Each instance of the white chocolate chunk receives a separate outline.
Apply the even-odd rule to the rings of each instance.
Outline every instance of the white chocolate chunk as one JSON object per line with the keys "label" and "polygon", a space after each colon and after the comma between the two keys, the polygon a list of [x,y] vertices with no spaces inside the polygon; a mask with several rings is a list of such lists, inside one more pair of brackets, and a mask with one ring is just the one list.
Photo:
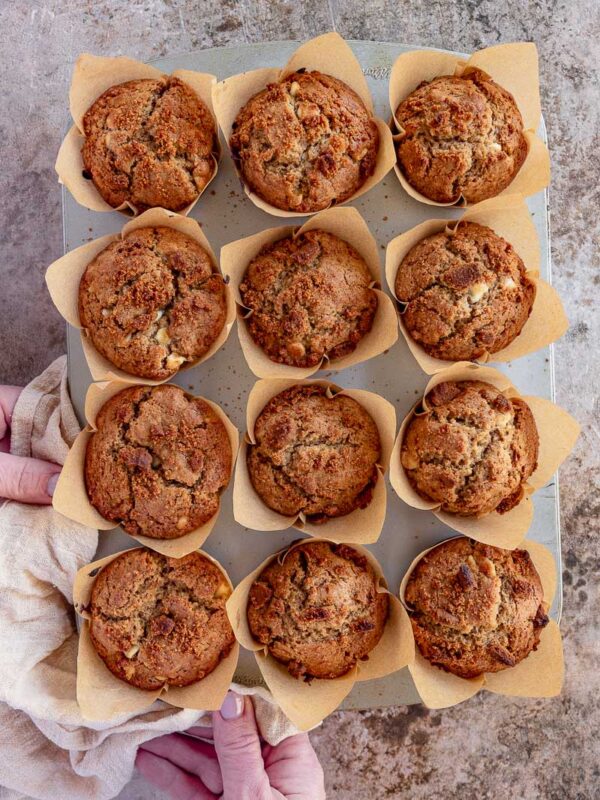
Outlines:
{"label": "white chocolate chunk", "polygon": [[139,645],[132,645],[128,650],[124,651],[124,655],[129,659],[133,658],[138,652],[140,648],[139,649]]}
{"label": "white chocolate chunk", "polygon": [[502,282],[502,286],[505,288],[509,288],[510,289],[515,288],[517,284],[516,283],[511,276],[503,278]]}
{"label": "white chocolate chunk", "polygon": [[166,366],[168,370],[176,369],[187,360],[184,358],[186,357],[173,353],[167,357],[166,362]]}
{"label": "white chocolate chunk", "polygon": [[171,339],[166,328],[161,326],[155,334],[155,338],[158,343],[164,345],[168,345],[171,341]]}
{"label": "white chocolate chunk", "polygon": [[481,282],[475,284],[469,288],[468,293],[472,303],[475,303],[482,299],[482,298],[489,290],[489,285],[485,283]]}

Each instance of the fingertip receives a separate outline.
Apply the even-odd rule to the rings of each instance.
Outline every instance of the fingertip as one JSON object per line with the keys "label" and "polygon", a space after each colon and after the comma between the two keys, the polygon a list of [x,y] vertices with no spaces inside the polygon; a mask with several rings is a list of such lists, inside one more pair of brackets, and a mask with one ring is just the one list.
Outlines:
{"label": "fingertip", "polygon": [[219,712],[218,712],[223,720],[228,721],[240,718],[244,712],[245,708],[245,698],[232,691],[229,691],[224,699]]}
{"label": "fingertip", "polygon": [[46,490],[49,497],[52,498],[54,494],[60,475],[60,471],[58,471],[53,474],[52,473],[48,479]]}

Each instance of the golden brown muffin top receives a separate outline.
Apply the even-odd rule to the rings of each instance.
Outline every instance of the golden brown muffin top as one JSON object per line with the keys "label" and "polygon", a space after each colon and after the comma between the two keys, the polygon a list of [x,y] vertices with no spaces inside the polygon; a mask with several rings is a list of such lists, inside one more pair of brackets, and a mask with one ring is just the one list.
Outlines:
{"label": "golden brown muffin top", "polygon": [[512,95],[493,81],[485,72],[471,68],[461,76],[440,76],[424,82],[401,103],[396,111],[396,118],[403,131],[397,149],[400,167],[409,183],[424,196],[437,202],[455,202],[462,196],[471,204],[498,195],[511,183],[526,158],[528,148],[523,132],[523,120]]}
{"label": "golden brown muffin top", "polygon": [[507,346],[518,336],[530,314],[535,296],[535,285],[527,276],[524,264],[511,245],[488,227],[470,222],[461,222],[455,232],[441,232],[423,239],[412,248],[400,264],[395,281],[395,294],[406,306],[403,312],[403,321],[410,335],[431,356],[446,360],[473,360],[487,353],[495,353]]}
{"label": "golden brown muffin top", "polygon": [[220,494],[228,484],[232,466],[231,446],[225,426],[214,410],[202,399],[190,396],[178,387],[170,385],[151,387],[141,386],[124,389],[105,403],[96,418],[97,429],[88,442],[85,461],[85,482],[91,504],[107,519],[121,525],[127,533],[162,539],[178,538],[204,524],[218,511]]}
{"label": "golden brown muffin top", "polygon": [[505,513],[518,504],[523,497],[523,486],[536,467],[539,441],[534,418],[527,404],[521,399],[507,397],[492,385],[481,381],[441,382],[426,395],[427,413],[413,416],[405,432],[401,452],[401,461],[409,481],[418,494],[427,499],[439,503],[443,511],[466,516],[481,516],[494,511]]}
{"label": "golden brown muffin top", "polygon": [[248,446],[247,457],[248,471],[255,490],[268,507],[287,516],[303,513],[314,523],[326,522],[329,518],[345,515],[358,508],[364,508],[371,502],[373,489],[378,477],[377,467],[381,454],[381,444],[377,426],[366,410],[355,400],[341,393],[329,398],[325,387],[314,385],[297,385],[278,394],[268,402],[256,420],[254,434],[256,444]]}
{"label": "golden brown muffin top", "polygon": [[346,674],[360,660],[365,660],[380,639],[387,619],[389,600],[387,593],[377,593],[378,579],[366,558],[349,546],[320,542],[306,542],[273,560],[253,583],[249,595],[247,611],[248,622],[253,636],[267,648],[273,657],[284,664],[292,676],[309,681],[313,678],[331,679]]}
{"label": "golden brown muffin top", "polygon": [[185,686],[205,678],[233,648],[234,636],[224,606],[232,591],[224,575],[218,567],[196,551],[177,560],[145,549],[136,549],[123,553],[101,569],[93,585],[90,604],[90,635],[96,650],[110,671],[122,680],[141,689],[156,690],[166,685]]}
{"label": "golden brown muffin top", "polygon": [[433,664],[464,678],[473,678],[485,672],[496,672],[515,665],[537,648],[542,628],[548,623],[541,582],[527,550],[503,550],[462,537],[445,542],[428,553],[418,563],[407,581],[405,596],[417,645],[422,655]]}
{"label": "golden brown muffin top", "polygon": [[214,155],[217,149],[217,135],[214,120],[208,108],[190,87],[180,80],[171,78],[133,80],[109,88],[92,105],[83,116],[83,132],[86,138],[82,150],[85,177],[90,178],[105,201],[115,208],[127,201],[141,211],[151,207],[161,207],[175,211],[181,210],[194,201],[209,181],[216,169]]}
{"label": "golden brown muffin top", "polygon": [[273,83],[250,99],[238,114],[233,124],[230,146],[245,181],[252,191],[277,208],[299,212],[313,212],[344,201],[353,195],[374,171],[379,143],[379,133],[371,115],[358,95],[342,81],[317,71],[301,72],[291,74],[279,83]]}
{"label": "golden brown muffin top", "polygon": [[362,338],[370,330],[377,307],[377,296],[370,286],[373,280],[367,265],[359,254],[348,243],[325,231],[312,230],[294,238],[290,236],[264,247],[249,264],[240,287],[241,301],[253,313],[245,320],[252,338],[273,361],[297,367],[315,367],[326,356],[333,361],[351,353]]}
{"label": "golden brown muffin top", "polygon": [[200,359],[221,333],[226,320],[226,298],[224,280],[215,270],[209,254],[193,239],[169,227],[138,228],[123,238],[111,243],[88,264],[79,286],[79,320],[98,351],[116,366],[131,374],[145,378],[162,380],[174,375],[183,363]]}

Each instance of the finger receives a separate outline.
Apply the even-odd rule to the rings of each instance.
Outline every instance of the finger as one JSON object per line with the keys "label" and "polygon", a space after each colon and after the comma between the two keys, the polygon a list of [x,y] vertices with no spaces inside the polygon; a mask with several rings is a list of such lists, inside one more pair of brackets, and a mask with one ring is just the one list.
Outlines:
{"label": "finger", "polygon": [[27,503],[48,504],[52,502],[52,496],[61,467],[53,463],[31,458],[18,457],[5,453],[0,453],[0,497],[11,499]]}
{"label": "finger", "polygon": [[13,410],[17,400],[22,390],[22,387],[12,386],[0,386],[0,452],[8,452],[10,448],[10,438],[9,434]]}
{"label": "finger", "polygon": [[276,746],[267,745],[263,749],[263,756],[265,767],[271,786],[279,791],[290,800],[325,800],[324,773],[307,734],[303,733],[288,737]]}
{"label": "finger", "polygon": [[223,781],[223,800],[264,800],[272,796],[262,757],[259,737],[252,704],[249,699],[229,691],[219,712],[213,712],[213,729],[215,748],[221,769]]}
{"label": "finger", "polygon": [[217,795],[210,791],[197,776],[188,774],[167,760],[141,749],[137,753],[135,764],[142,775],[150,782],[168,794],[174,800],[217,800]]}
{"label": "finger", "polygon": [[140,748],[144,750],[171,761],[177,766],[190,773],[199,777],[210,791],[218,795],[223,792],[223,786],[220,767],[214,747],[203,742],[175,734],[171,734],[153,739],[144,743]]}

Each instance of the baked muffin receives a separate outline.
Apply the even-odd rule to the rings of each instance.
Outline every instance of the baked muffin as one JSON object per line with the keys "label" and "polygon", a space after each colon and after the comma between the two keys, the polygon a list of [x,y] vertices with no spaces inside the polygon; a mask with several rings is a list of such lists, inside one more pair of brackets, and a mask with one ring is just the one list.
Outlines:
{"label": "baked muffin", "polygon": [[365,660],[381,638],[388,615],[389,599],[387,593],[378,593],[378,579],[366,558],[348,545],[309,541],[274,559],[263,571],[253,584],[248,597],[247,616],[250,629],[254,638],[267,647],[270,654],[285,665],[292,676],[309,681],[314,678],[331,679],[344,675],[360,660]]}
{"label": "baked muffin", "polygon": [[314,385],[296,385],[278,394],[268,402],[256,420],[254,428],[255,443],[247,448],[247,465],[253,487],[266,505],[281,514],[291,516],[303,513],[312,523],[322,523],[333,517],[343,516],[370,503],[378,475],[376,466],[381,456],[381,444],[377,426],[365,409],[352,398],[341,394],[328,398],[325,387]]}
{"label": "baked muffin", "polygon": [[196,361],[204,355],[221,333],[226,319],[226,291],[222,276],[216,272],[209,254],[193,239],[169,227],[149,227],[136,229],[123,238],[111,243],[95,257],[85,270],[79,285],[79,315],[81,324],[97,350],[113,364],[130,374],[149,379],[166,379],[175,374],[183,363]]}
{"label": "baked muffin", "polygon": [[85,138],[82,150],[85,177],[91,179],[104,200],[114,208],[128,201],[139,211],[158,206],[178,212],[194,201],[210,180],[216,168],[217,137],[215,123],[208,108],[190,87],[179,79],[171,78],[132,80],[109,88],[92,105],[83,116],[83,131]]}
{"label": "baked muffin", "polygon": [[101,569],[93,585],[89,607],[91,640],[98,654],[116,677],[140,689],[157,690],[166,685],[185,686],[198,681],[209,675],[230,652],[234,643],[234,636],[225,609],[225,602],[232,592],[229,583],[219,568],[199,552],[193,552],[179,559],[167,557],[144,549],[135,549],[123,553]]}
{"label": "baked muffin", "polygon": [[220,494],[228,484],[232,467],[232,451],[226,428],[213,409],[203,399],[192,397],[174,385],[162,385],[153,387],[140,386],[124,389],[105,403],[96,417],[97,431],[89,438],[85,460],[85,482],[90,502],[105,518],[118,524],[129,534],[161,539],[178,538],[204,524],[218,512]]}
{"label": "baked muffin", "polygon": [[413,416],[405,432],[401,453],[401,461],[409,481],[418,494],[426,499],[439,503],[442,511],[464,516],[481,516],[494,511],[505,514],[522,500],[524,484],[536,468],[539,442],[535,422],[529,406],[520,398],[508,398],[491,384],[478,381],[441,382],[426,395],[427,413]]}
{"label": "baked muffin", "polygon": [[318,366],[325,356],[334,361],[352,352],[364,335],[370,331],[377,306],[377,296],[370,286],[373,280],[366,263],[349,244],[330,233],[320,230],[311,230],[295,238],[290,236],[264,247],[250,263],[240,286],[241,301],[253,313],[245,320],[251,337],[272,361],[302,368]]}
{"label": "baked muffin", "polygon": [[496,353],[510,344],[520,333],[530,314],[536,291],[535,285],[527,276],[524,264],[511,245],[488,227],[470,222],[460,223],[455,233],[441,232],[423,239],[412,248],[400,264],[395,281],[395,295],[406,307],[403,313],[403,322],[410,335],[430,356],[449,361],[477,359],[486,353]]}
{"label": "baked muffin", "polygon": [[483,71],[471,69],[461,76],[440,76],[422,83],[396,109],[396,118],[402,130],[397,149],[399,165],[407,180],[415,189],[426,197],[437,202],[453,203],[463,196],[468,203],[476,203],[499,194],[511,183],[527,157],[528,147],[523,131],[523,120],[512,95],[497,84]]}
{"label": "baked muffin", "polygon": [[504,550],[461,537],[447,541],[426,554],[417,564],[406,585],[405,595],[416,643],[422,655],[434,665],[463,678],[473,678],[485,672],[497,672],[516,665],[538,647],[542,628],[549,622],[541,581],[528,552],[524,550]]}
{"label": "baked muffin", "polygon": [[251,190],[276,208],[297,212],[310,213],[344,201],[356,193],[374,171],[379,144],[379,134],[372,116],[358,95],[342,81],[317,71],[301,72],[291,74],[279,83],[273,83],[250,99],[238,114],[233,124],[230,147],[244,180]]}

